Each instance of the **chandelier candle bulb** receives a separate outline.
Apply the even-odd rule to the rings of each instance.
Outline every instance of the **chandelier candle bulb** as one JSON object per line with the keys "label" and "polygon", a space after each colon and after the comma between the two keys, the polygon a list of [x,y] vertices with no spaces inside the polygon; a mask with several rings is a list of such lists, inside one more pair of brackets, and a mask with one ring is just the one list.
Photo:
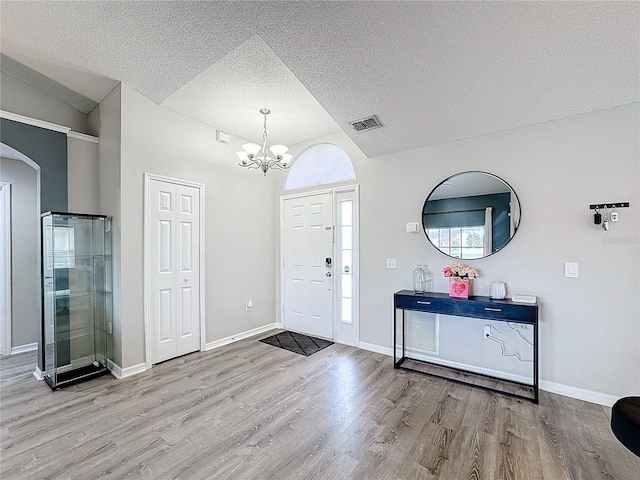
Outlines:
{"label": "chandelier candle bulb", "polygon": [[247,143],[249,144],[244,144],[242,147],[245,151],[247,155],[255,155],[261,151],[261,149],[260,145],[253,143]]}
{"label": "chandelier candle bulb", "polygon": [[283,158],[282,157],[288,150],[287,146],[281,145],[274,145],[269,148],[269,150],[277,157]]}

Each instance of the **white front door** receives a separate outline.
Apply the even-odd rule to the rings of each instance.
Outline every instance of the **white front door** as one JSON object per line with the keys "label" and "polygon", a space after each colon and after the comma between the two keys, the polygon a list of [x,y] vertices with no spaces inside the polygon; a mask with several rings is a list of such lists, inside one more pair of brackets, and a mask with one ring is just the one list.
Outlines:
{"label": "white front door", "polygon": [[149,319],[151,363],[156,363],[199,350],[200,346],[200,277],[199,266],[200,206],[199,189],[191,186],[156,180],[150,180],[149,185]]}
{"label": "white front door", "polygon": [[296,198],[285,199],[283,203],[284,239],[284,326],[289,330],[326,338],[333,339],[333,296],[332,292],[333,256],[333,233],[332,196],[326,193]]}

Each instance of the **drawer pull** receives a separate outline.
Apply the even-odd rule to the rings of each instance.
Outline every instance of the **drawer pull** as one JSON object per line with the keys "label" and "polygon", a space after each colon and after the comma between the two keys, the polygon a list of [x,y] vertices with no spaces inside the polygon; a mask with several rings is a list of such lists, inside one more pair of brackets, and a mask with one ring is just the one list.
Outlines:
{"label": "drawer pull", "polygon": [[425,301],[417,301],[418,304],[427,305],[431,305],[431,302]]}
{"label": "drawer pull", "polygon": [[495,308],[485,307],[484,310],[486,311],[499,312],[503,311],[499,308]]}

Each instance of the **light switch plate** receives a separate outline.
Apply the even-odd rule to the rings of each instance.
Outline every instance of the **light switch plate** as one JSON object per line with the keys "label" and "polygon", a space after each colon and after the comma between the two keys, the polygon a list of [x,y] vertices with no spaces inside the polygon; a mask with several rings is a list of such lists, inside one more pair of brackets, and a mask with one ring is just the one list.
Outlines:
{"label": "light switch plate", "polygon": [[564,276],[567,278],[578,278],[579,276],[579,263],[567,262],[565,264],[565,272]]}

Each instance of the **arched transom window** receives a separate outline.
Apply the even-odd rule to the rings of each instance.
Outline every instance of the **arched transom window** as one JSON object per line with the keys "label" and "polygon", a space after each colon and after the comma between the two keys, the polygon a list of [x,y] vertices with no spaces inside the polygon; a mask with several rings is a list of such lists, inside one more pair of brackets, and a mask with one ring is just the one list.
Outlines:
{"label": "arched transom window", "polygon": [[345,152],[340,148],[331,144],[320,144],[309,148],[301,153],[292,165],[287,177],[284,189],[288,190],[334,183],[351,181],[355,181],[355,174],[351,160]]}

